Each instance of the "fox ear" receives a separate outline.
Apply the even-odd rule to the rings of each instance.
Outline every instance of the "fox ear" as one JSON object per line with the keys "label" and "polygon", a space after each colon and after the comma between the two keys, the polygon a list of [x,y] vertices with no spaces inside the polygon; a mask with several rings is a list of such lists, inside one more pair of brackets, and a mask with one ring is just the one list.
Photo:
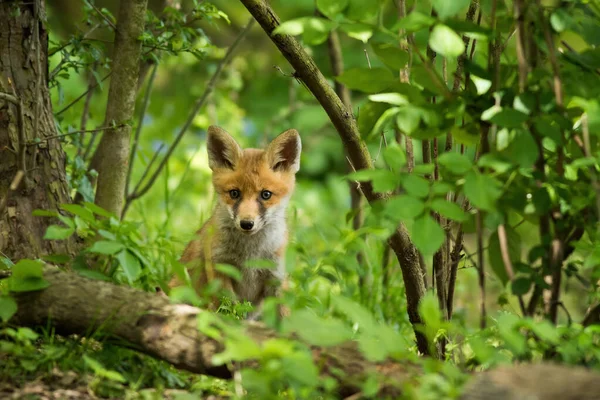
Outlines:
{"label": "fox ear", "polygon": [[213,170],[220,168],[234,169],[236,164],[241,156],[242,152],[241,148],[233,138],[226,131],[219,127],[215,126],[209,126],[208,130],[207,145],[209,163],[209,167]]}
{"label": "fox ear", "polygon": [[300,169],[301,140],[299,134],[295,129],[291,129],[282,133],[270,143],[266,151],[268,161],[271,167],[275,171],[281,171],[295,173]]}

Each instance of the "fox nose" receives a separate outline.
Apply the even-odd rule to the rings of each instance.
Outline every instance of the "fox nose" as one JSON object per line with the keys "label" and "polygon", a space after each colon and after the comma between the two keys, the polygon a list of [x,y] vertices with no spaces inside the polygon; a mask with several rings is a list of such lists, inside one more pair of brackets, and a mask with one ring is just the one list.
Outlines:
{"label": "fox nose", "polygon": [[240,226],[242,229],[248,231],[253,229],[254,223],[252,220],[241,220],[240,222]]}

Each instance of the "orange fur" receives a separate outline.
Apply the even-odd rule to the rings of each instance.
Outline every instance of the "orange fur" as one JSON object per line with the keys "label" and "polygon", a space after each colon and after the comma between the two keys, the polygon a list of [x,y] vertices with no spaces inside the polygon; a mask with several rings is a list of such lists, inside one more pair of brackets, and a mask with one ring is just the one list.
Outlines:
{"label": "orange fur", "polygon": [[[218,197],[214,213],[196,234],[196,238],[188,244],[180,260],[187,265],[195,289],[199,291],[212,279],[219,279],[223,287],[231,291],[241,300],[249,300],[259,309],[264,298],[279,293],[279,284],[274,288],[271,281],[275,280],[281,283],[285,278],[283,263],[288,237],[285,215],[287,204],[295,186],[295,175],[299,167],[301,144],[297,131],[290,130],[281,134],[265,150],[253,149],[242,150],[228,133],[217,127],[210,127],[208,139],[209,164],[213,172],[213,184]],[[216,270],[214,264],[231,264],[241,272],[241,281],[235,281]],[[254,259],[264,259],[272,261],[277,265],[277,270],[247,268],[246,263]],[[182,283],[173,278],[169,286],[174,287]],[[242,223],[252,222],[250,229],[244,228]],[[270,191],[270,197],[263,198],[263,191]],[[232,195],[232,190],[238,192],[237,198]],[[282,308],[280,314],[288,314]]]}

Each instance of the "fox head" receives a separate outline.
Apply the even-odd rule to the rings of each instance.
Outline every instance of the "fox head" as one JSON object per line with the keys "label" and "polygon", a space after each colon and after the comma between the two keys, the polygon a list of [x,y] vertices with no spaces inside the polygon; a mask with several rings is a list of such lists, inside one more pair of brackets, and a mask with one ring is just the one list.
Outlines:
{"label": "fox head", "polygon": [[223,223],[244,233],[253,234],[258,232],[267,225],[284,216],[287,205],[295,184],[295,175],[300,165],[301,140],[297,131],[293,129],[283,132],[270,143],[266,149],[242,149],[234,139],[224,130],[216,126],[209,126],[207,143],[209,166],[213,172],[213,183],[218,196],[219,206],[227,210]]}

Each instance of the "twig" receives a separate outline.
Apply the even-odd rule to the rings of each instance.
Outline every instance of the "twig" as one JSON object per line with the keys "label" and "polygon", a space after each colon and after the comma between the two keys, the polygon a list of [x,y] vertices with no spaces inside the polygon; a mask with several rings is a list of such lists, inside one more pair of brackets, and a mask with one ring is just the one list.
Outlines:
{"label": "twig", "polygon": [[87,90],[67,105],[63,108],[55,113],[54,112],[55,117],[60,115],[70,108],[89,93],[90,91],[94,89],[102,82],[109,78],[112,73],[112,71],[111,71],[98,82],[94,84],[89,86]]}
{"label": "twig", "polygon": [[[504,224],[500,224],[497,229],[502,259],[508,277],[511,282],[514,278],[514,269],[512,263],[508,246],[508,242],[507,237],[506,228]],[[526,311],[525,304],[521,295],[518,296],[519,303],[523,316],[526,316]]]}
{"label": "twig", "polygon": [[372,68],[368,52],[366,48],[364,48],[364,52],[367,62],[367,63],[370,70]]}
{"label": "twig", "polygon": [[452,316],[453,312],[453,304],[456,282],[458,266],[460,259],[460,254],[463,248],[463,237],[464,233],[462,223],[458,229],[453,249],[450,255],[450,267],[448,284],[447,295],[447,302],[446,307],[449,320]]}
{"label": "twig", "polygon": [[57,135],[49,136],[45,137],[38,142],[27,142],[25,146],[36,146],[43,142],[64,137],[80,134],[89,133],[97,133],[97,132],[115,128],[120,128],[125,126],[127,124],[120,124],[118,125],[105,127],[101,127],[93,129],[85,130],[79,130]]}
{"label": "twig", "polygon": [[96,11],[97,14],[102,17],[107,24],[115,31],[117,29],[113,22],[111,21],[110,20],[108,17],[92,3],[86,0],[85,2]]}
{"label": "twig", "polygon": [[156,75],[158,67],[158,63],[155,63],[152,70],[148,83],[142,105],[139,115],[138,123],[135,134],[130,154],[125,190],[125,195],[129,195],[129,187],[134,164],[142,128],[145,115],[148,107],[153,85]]}
{"label": "twig", "polygon": [[[587,113],[584,113],[581,118],[581,122],[583,138],[583,147],[585,156],[589,158],[593,157],[591,150],[590,134],[589,129],[589,125]],[[597,219],[600,220],[600,185],[598,181],[598,177],[594,166],[590,166],[590,174],[593,187],[596,193],[596,207]],[[597,224],[600,226],[597,220]]]}
{"label": "twig", "polygon": [[521,93],[525,91],[527,83],[527,79],[529,68],[525,51],[525,25],[523,7],[523,0],[515,0],[514,5],[514,11],[517,24],[517,33],[516,48],[518,63],[519,89]]}
{"label": "twig", "polygon": [[[84,108],[82,112],[81,120],[80,125],[80,130],[85,131],[87,127],[87,123],[89,116],[89,109],[94,92],[90,88],[93,83],[91,79],[94,79],[94,74],[90,72],[90,75],[88,79],[88,91],[86,95],[86,99],[84,103]],[[80,143],[77,150],[77,156],[81,157],[83,147],[83,143]],[[95,69],[95,65],[92,69]]]}
{"label": "twig", "polygon": [[485,330],[486,324],[486,307],[485,303],[486,297],[485,282],[484,265],[483,242],[483,219],[481,210],[477,210],[476,219],[477,238],[478,258],[478,271],[480,294],[480,328]]}
{"label": "twig", "polygon": [[416,43],[412,43],[412,49],[418,56],[421,61],[423,66],[430,77],[436,86],[440,89],[441,93],[446,100],[452,100],[453,95],[444,83],[442,79],[437,72],[432,66],[431,60],[427,59],[420,51]]}
{"label": "twig", "polygon": [[216,84],[224,68],[232,58],[235,50],[254,24],[254,19],[251,18],[245,28],[240,32],[235,40],[229,48],[223,59],[219,63],[216,70],[208,83],[202,96],[196,101],[195,105],[186,122],[179,132],[176,138],[172,144],[161,162],[149,180],[146,185],[128,195],[126,199],[126,205],[132,201],[139,198],[147,193],[158,177],[175,149],[192,123],[196,115],[202,107],[216,86]]}

